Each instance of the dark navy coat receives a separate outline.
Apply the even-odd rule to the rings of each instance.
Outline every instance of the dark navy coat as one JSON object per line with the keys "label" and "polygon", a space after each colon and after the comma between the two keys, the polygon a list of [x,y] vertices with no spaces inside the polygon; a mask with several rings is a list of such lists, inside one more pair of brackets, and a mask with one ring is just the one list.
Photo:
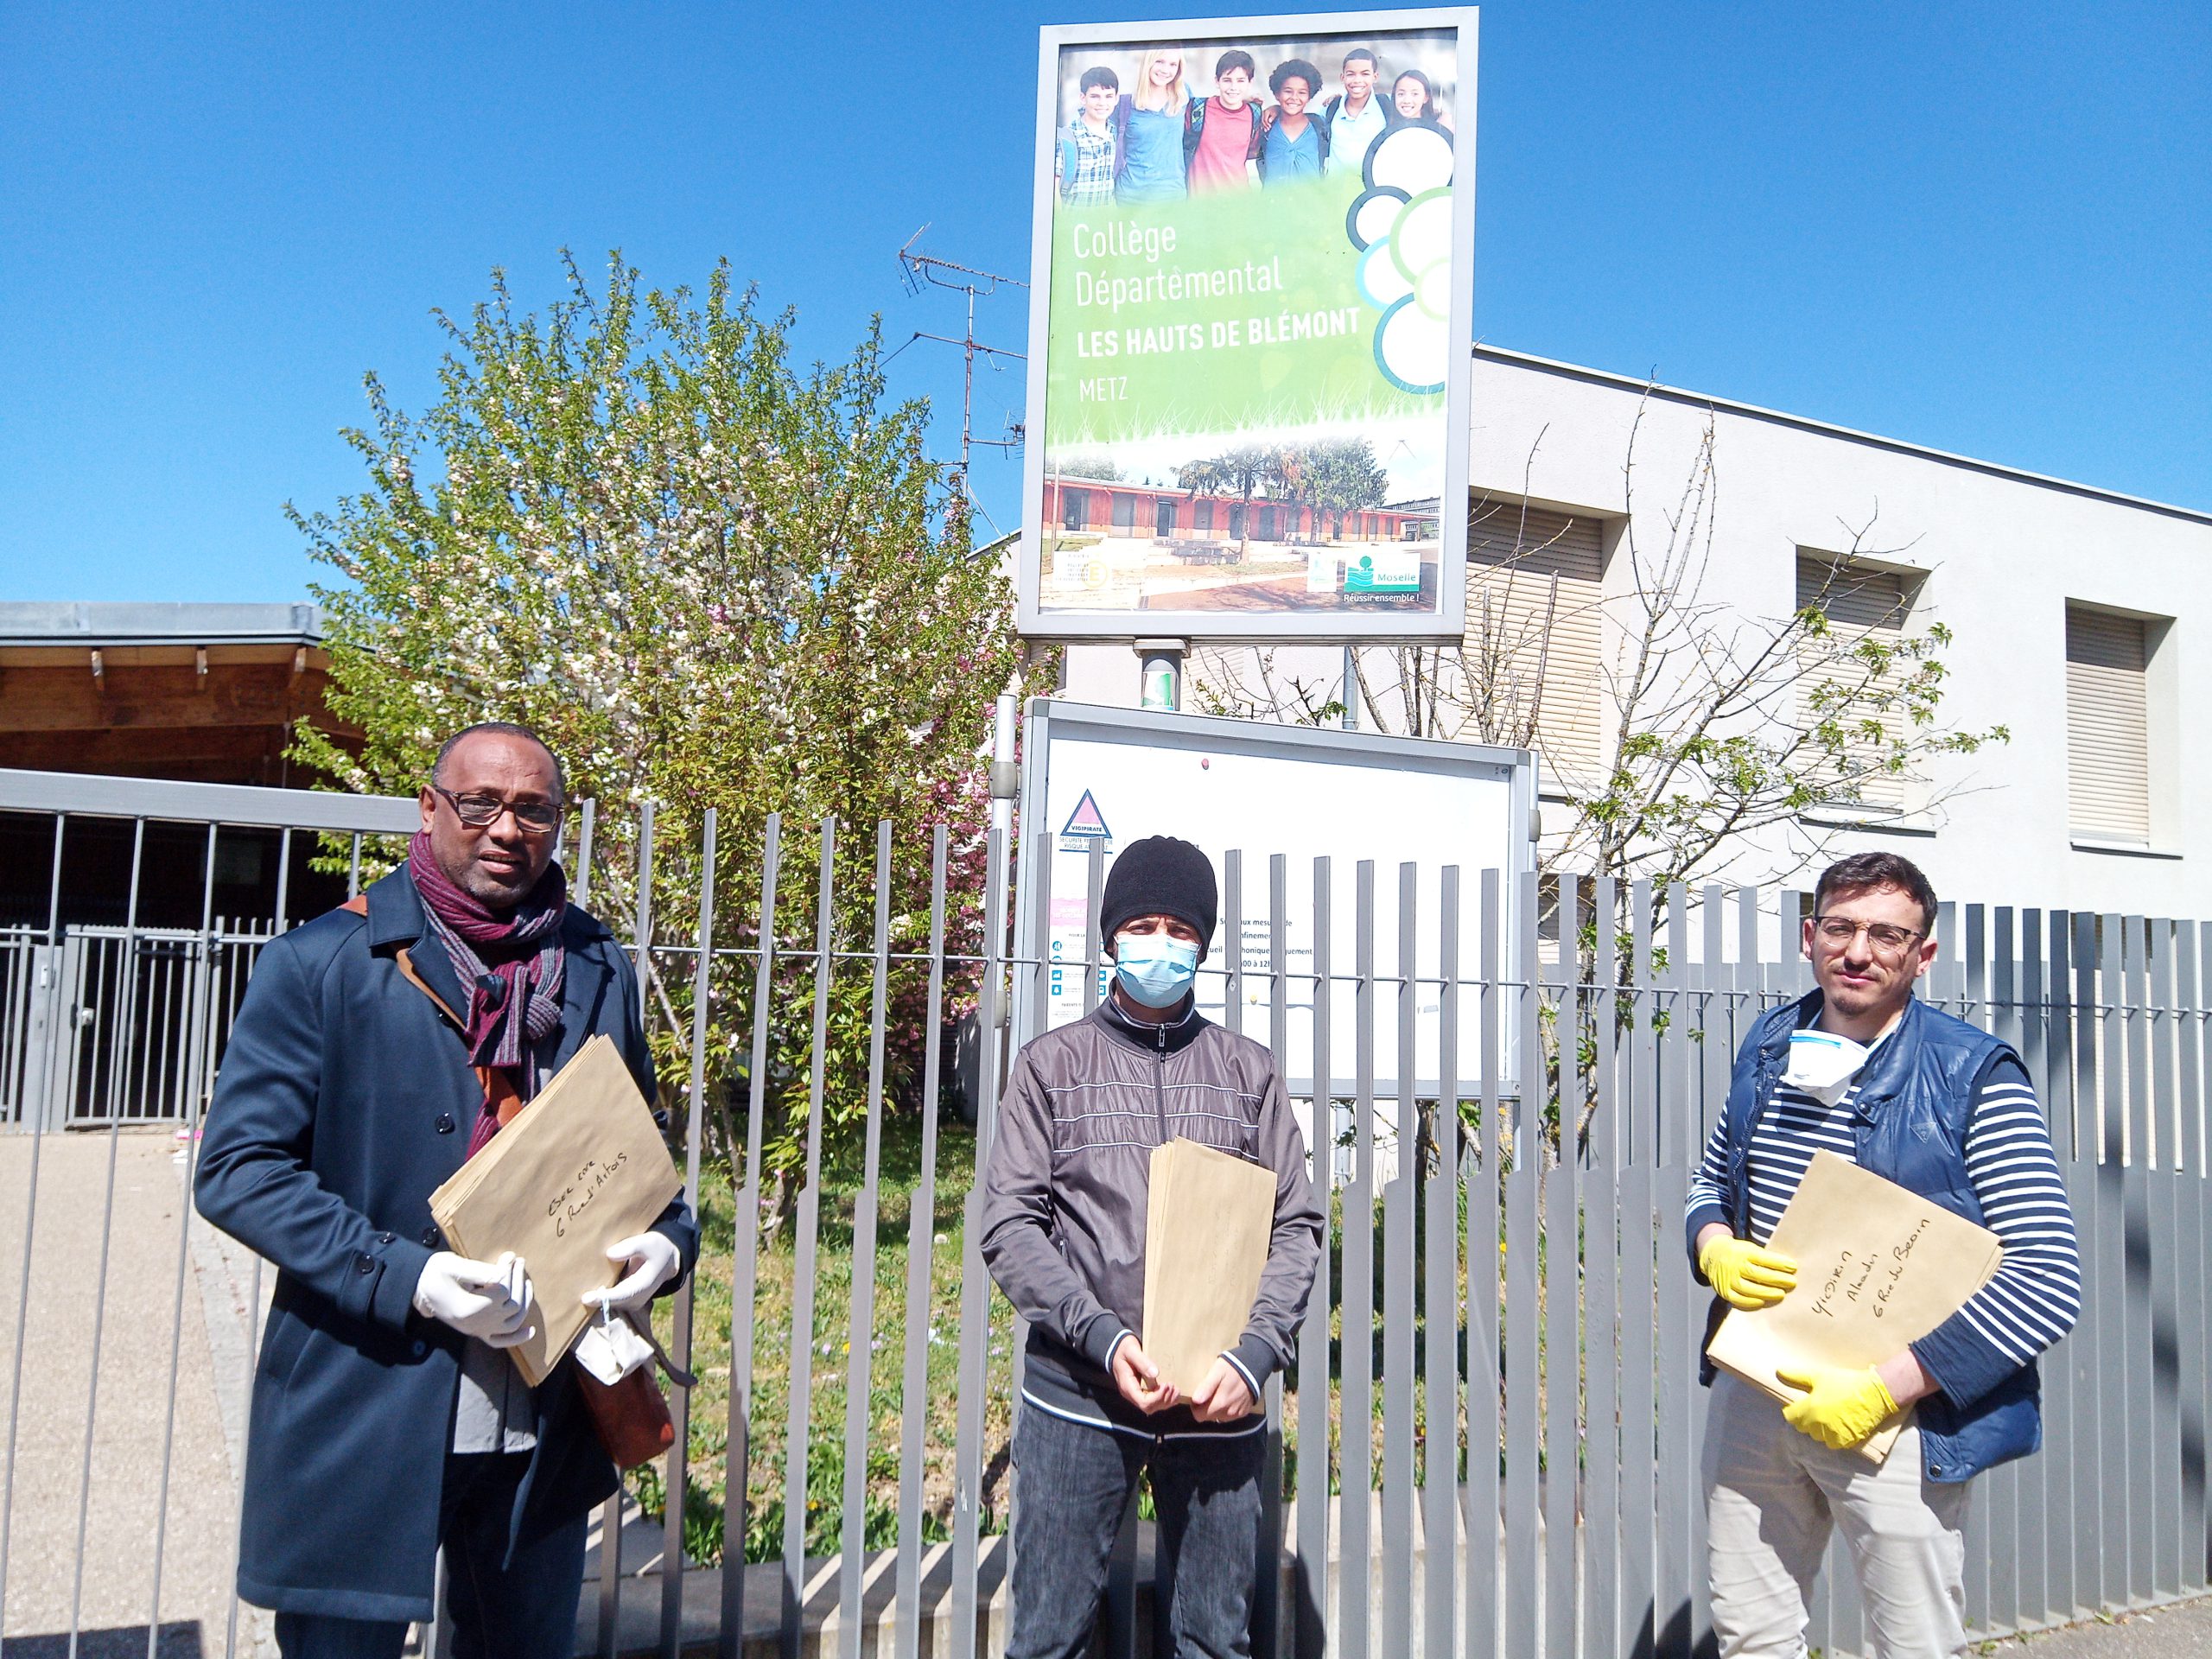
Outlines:
{"label": "dark navy coat", "polygon": [[[459,1168],[483,1099],[461,1033],[396,966],[399,947],[452,1008],[465,1007],[461,984],[428,927],[418,892],[403,868],[368,888],[366,917],[336,911],[280,936],[264,948],[224,1057],[208,1115],[194,1191],[201,1215],[273,1263],[279,1272],[253,1384],[237,1589],[247,1601],[283,1611],[391,1622],[430,1618],[442,1471],[452,1432],[464,1338],[412,1311],[411,1296],[425,1262],[442,1243],[429,1210],[429,1195]],[[536,1391],[537,1446],[517,1497],[510,1541],[531,1539],[572,1520],[613,1491],[617,1479],[580,1399],[572,1358]],[[649,1101],[655,1090],[632,965],[604,926],[572,905],[563,926],[567,955],[556,1064],[598,1033],[614,1039]],[[696,1259],[696,1222],[679,1197],[656,1225],[678,1246],[686,1273]]]}

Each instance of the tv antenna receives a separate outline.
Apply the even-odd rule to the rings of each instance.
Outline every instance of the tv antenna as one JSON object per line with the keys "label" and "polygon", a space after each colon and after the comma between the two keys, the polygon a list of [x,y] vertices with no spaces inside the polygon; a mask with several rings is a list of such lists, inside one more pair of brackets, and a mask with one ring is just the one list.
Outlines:
{"label": "tv antenna", "polygon": [[1026,289],[1029,284],[1017,278],[961,264],[918,251],[916,245],[929,228],[925,223],[898,252],[904,283],[910,295],[920,296],[931,285],[964,295],[966,302],[966,328],[957,338],[917,329],[899,350],[922,339],[960,346],[963,353],[963,386],[961,455],[958,471],[959,493],[963,499],[972,499],[969,481],[971,452],[974,447],[994,447],[1005,451],[1020,448],[1025,435],[1021,423],[1009,421],[1006,437],[988,440],[975,437],[972,429],[972,394],[976,354],[1026,362],[1025,354],[988,345],[975,338],[976,301],[994,296],[1002,285]]}

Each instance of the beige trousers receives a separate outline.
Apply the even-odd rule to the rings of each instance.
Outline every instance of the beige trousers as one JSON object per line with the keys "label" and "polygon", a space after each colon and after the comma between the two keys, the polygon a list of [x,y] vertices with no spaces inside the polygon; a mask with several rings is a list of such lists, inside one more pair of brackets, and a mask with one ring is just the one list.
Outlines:
{"label": "beige trousers", "polygon": [[1834,1452],[1785,1424],[1777,1401],[1725,1373],[1712,1388],[1704,1464],[1713,1617],[1720,1655],[1803,1659],[1813,1586],[1834,1526],[1840,1525],[1859,1586],[1872,1659],[1942,1659],[1963,1649],[1965,1483],[1939,1484],[1924,1479],[1918,1431],[1909,1425],[1880,1466],[1850,1451]]}

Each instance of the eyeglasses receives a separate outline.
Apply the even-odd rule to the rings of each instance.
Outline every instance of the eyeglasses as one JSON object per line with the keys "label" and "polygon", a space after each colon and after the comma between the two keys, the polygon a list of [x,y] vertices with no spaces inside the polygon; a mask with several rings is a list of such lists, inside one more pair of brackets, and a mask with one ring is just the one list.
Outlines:
{"label": "eyeglasses", "polygon": [[432,783],[430,789],[449,803],[462,823],[472,827],[485,828],[495,823],[503,813],[511,811],[524,833],[544,836],[558,827],[563,808],[556,803],[536,802],[510,802],[494,795],[477,793],[458,794]]}
{"label": "eyeglasses", "polygon": [[1921,932],[1886,923],[1858,921],[1839,917],[1815,917],[1814,927],[1819,938],[1832,950],[1841,950],[1848,948],[1862,931],[1866,934],[1870,946],[1879,955],[1889,957],[1899,955],[1915,940],[1925,937]]}

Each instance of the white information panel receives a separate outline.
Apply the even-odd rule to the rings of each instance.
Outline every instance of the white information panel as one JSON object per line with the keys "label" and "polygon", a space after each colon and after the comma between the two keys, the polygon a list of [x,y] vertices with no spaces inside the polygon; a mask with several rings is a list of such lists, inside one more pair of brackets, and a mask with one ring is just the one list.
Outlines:
{"label": "white information panel", "polygon": [[[1535,760],[1524,751],[1034,700],[1025,725],[1016,942],[1020,955],[1046,964],[1033,995],[1015,997],[1016,1040],[1082,1017],[1088,973],[1094,1002],[1107,988],[1103,955],[1086,963],[1092,847],[1102,848],[1104,869],[1129,842],[1154,835],[1177,835],[1205,850],[1224,881],[1223,925],[1201,972],[1200,1010],[1224,1020],[1230,911],[1225,854],[1240,852],[1244,1031],[1267,1041],[1270,1011],[1271,857],[1285,857],[1286,1074],[1294,1094],[1312,1092],[1315,1027],[1315,863],[1330,860],[1331,1069],[1338,1096],[1351,1095],[1357,1077],[1360,864],[1372,861],[1371,949],[1378,984],[1374,1016],[1374,1077],[1378,1096],[1398,1089],[1400,923],[1403,865],[1415,866],[1415,1087],[1426,1095],[1439,1087],[1440,900],[1445,868],[1459,870],[1459,964],[1465,980],[1478,976],[1483,871],[1498,870],[1500,904],[1511,912],[1520,873],[1534,868]],[[1456,1073],[1463,1086],[1479,1081],[1476,995],[1463,994]]]}

